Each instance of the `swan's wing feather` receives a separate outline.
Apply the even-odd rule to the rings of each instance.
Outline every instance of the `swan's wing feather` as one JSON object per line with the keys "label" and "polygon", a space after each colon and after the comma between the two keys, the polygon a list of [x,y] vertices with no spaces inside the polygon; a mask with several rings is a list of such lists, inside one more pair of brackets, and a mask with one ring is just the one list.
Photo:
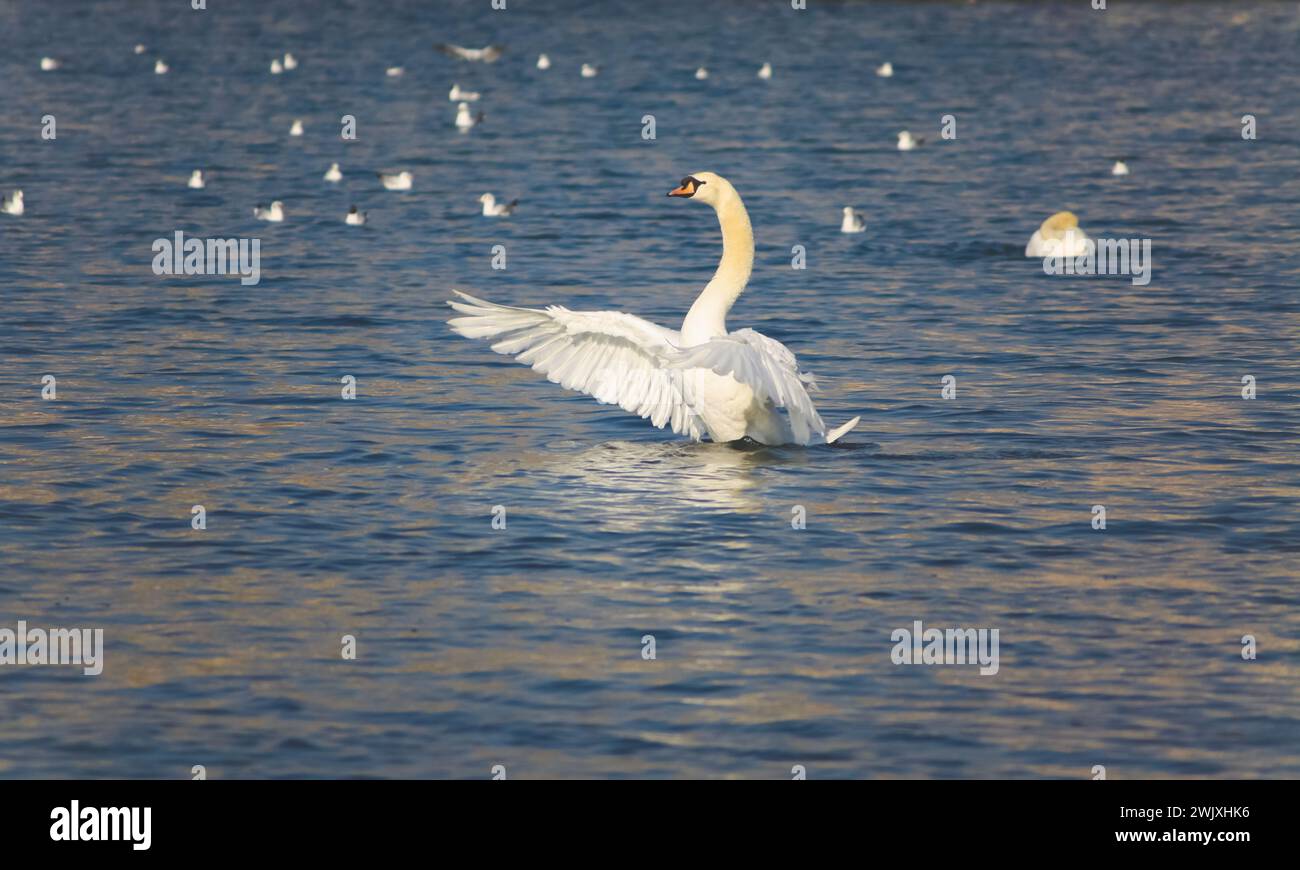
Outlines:
{"label": "swan's wing feather", "polygon": [[448,321],[454,331],[468,338],[494,339],[492,350],[517,359],[563,387],[590,395],[601,403],[616,404],[661,428],[670,423],[673,431],[700,440],[705,430],[689,399],[682,374],[668,363],[677,352],[676,333],[636,316],[620,312],[576,312],[554,305],[543,310],[502,306],[454,290],[459,298],[447,303],[462,315]]}
{"label": "swan's wing feather", "polygon": [[672,364],[679,368],[706,368],[720,375],[729,375],[752,389],[758,398],[786,410],[795,437],[806,442],[811,432],[824,433],[825,427],[808,394],[808,388],[815,388],[815,382],[810,374],[800,373],[795,355],[781,343],[750,329],[742,329],[683,350],[676,354]]}

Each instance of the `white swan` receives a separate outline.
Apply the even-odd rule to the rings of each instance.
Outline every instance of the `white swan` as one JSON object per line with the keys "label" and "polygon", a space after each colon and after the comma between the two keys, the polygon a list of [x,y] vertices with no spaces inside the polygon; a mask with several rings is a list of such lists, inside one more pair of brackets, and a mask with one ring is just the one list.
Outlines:
{"label": "white swan", "polygon": [[284,219],[284,213],[281,201],[276,200],[272,202],[269,208],[263,208],[260,204],[254,207],[254,215],[256,219],[271,222],[282,222]]}
{"label": "white swan", "polygon": [[411,172],[407,171],[403,171],[394,174],[386,173],[377,173],[383,187],[388,190],[396,191],[409,190],[412,188],[413,176]]}
{"label": "white swan", "polygon": [[879,77],[893,77],[894,71],[891,62],[887,61],[875,69],[876,75]]}
{"label": "white swan", "polygon": [[457,115],[455,121],[455,126],[462,131],[467,131],[483,120],[485,116],[483,112],[479,112],[476,116],[472,113],[467,102],[461,102],[458,104]]}
{"label": "white swan", "polygon": [[341,181],[343,177],[339,164],[335,162],[333,162],[322,177],[326,182],[337,183]]}
{"label": "white swan", "polygon": [[513,356],[566,388],[587,393],[602,403],[613,404],[692,439],[725,442],[747,437],[767,445],[832,443],[858,424],[859,417],[828,431],[807,393],[814,379],[799,371],[795,357],[784,345],[749,328],[728,333],[725,316],[746,285],[753,266],[754,244],[750,220],[740,197],[728,180],[705,171],[685,178],[668,196],[693,198],[714,207],[722,230],[723,252],[717,271],[692,306],[678,332],[623,312],[575,312],[555,305],[542,310],[502,306],[455,291],[460,298],[447,303],[462,315],[448,321],[453,330],[464,337],[494,339],[493,351]]}
{"label": "white swan", "polygon": [[366,224],[366,213],[358,210],[357,206],[353,205],[345,217],[345,224],[359,226]]}
{"label": "white swan", "polygon": [[194,169],[188,181],[187,186],[192,189],[204,189],[206,183],[201,170]]}
{"label": "white swan", "polygon": [[847,206],[843,208],[841,228],[841,233],[862,233],[865,229],[865,223],[861,216],[858,215],[852,207]]}
{"label": "white swan", "polygon": [[0,212],[15,216],[21,216],[24,212],[24,195],[22,189],[17,189],[0,201]]}
{"label": "white swan", "polygon": [[762,80],[770,80],[772,76],[772,66],[770,62],[764,62],[764,63],[757,73],[757,77]]}
{"label": "white swan", "polygon": [[503,49],[499,46],[489,45],[482,48],[468,48],[452,44],[443,44],[435,46],[438,50],[449,56],[468,61],[479,61],[487,63],[493,63],[500,57]]}
{"label": "white swan", "polygon": [[454,83],[449,93],[449,100],[455,102],[465,101],[470,102],[477,101],[480,97],[479,92],[472,92],[461,89],[458,83]]}
{"label": "white swan", "polygon": [[923,137],[915,137],[908,130],[898,132],[897,149],[901,151],[909,151],[914,149],[925,141]]}
{"label": "white swan", "polygon": [[154,69],[155,75],[163,75],[169,73],[169,66],[161,59],[156,59]]}
{"label": "white swan", "polygon": [[536,65],[537,69],[542,70],[548,70],[551,66],[551,62],[548,55],[544,53],[538,55],[538,59]]}
{"label": "white swan", "polygon": [[479,199],[483,206],[482,214],[489,217],[506,216],[513,214],[519,201],[520,200],[516,199],[507,204],[497,202],[494,195],[490,192],[482,195]]}
{"label": "white swan", "polygon": [[581,76],[584,78],[595,78],[598,74],[601,67],[592,64],[584,63],[581,68]]}
{"label": "white swan", "polygon": [[1042,257],[1055,256],[1076,257],[1085,254],[1089,240],[1088,236],[1078,225],[1078,219],[1072,212],[1061,211],[1048,218],[1032,236],[1025,250],[1025,257]]}
{"label": "white swan", "polygon": [[1130,171],[1126,163],[1122,161],[1116,161],[1111,170],[1111,174],[1114,176],[1125,176],[1129,175]]}

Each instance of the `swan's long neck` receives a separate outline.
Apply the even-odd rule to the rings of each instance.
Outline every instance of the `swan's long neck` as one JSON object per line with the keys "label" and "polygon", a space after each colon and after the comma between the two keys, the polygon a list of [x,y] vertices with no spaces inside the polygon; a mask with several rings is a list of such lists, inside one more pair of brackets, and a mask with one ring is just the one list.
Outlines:
{"label": "swan's long neck", "polygon": [[683,323],[682,332],[683,343],[689,347],[726,334],[726,314],[743,291],[752,271],[754,255],[754,242],[751,224],[747,212],[739,195],[733,189],[725,192],[716,208],[723,237],[723,254],[714,276],[691,307]]}

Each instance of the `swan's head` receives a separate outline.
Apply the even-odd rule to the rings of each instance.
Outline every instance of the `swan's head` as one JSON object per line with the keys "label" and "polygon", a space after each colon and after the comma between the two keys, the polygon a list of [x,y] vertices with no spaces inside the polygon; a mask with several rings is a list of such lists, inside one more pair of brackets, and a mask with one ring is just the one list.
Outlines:
{"label": "swan's head", "polygon": [[1070,211],[1063,211],[1055,214],[1042,223],[1040,230],[1041,235],[1046,238],[1061,238],[1066,232],[1078,229],[1078,217]]}
{"label": "swan's head", "polygon": [[734,189],[727,180],[711,172],[699,172],[684,177],[678,187],[668,192],[667,196],[691,198],[717,207],[727,193],[734,193]]}

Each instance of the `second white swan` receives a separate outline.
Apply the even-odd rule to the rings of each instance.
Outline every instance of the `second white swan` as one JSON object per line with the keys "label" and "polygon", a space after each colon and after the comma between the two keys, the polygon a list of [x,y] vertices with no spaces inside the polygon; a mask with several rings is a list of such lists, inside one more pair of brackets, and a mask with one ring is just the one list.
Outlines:
{"label": "second white swan", "polygon": [[662,428],[699,440],[727,442],[746,438],[768,445],[832,443],[856,426],[860,417],[828,430],[807,392],[816,387],[812,375],[800,371],[794,354],[777,341],[748,328],[728,333],[724,319],[751,277],[755,245],[749,216],[739,195],[727,180],[708,171],[685,177],[667,196],[696,199],[715,208],[723,235],[723,254],[715,275],[690,308],[680,330],[671,330],[625,312],[577,312],[555,305],[542,310],[499,305],[459,292],[448,304],[461,315],[448,322],[463,337],[491,339],[493,351],[512,356],[563,387],[591,395],[601,403],[616,404]]}

